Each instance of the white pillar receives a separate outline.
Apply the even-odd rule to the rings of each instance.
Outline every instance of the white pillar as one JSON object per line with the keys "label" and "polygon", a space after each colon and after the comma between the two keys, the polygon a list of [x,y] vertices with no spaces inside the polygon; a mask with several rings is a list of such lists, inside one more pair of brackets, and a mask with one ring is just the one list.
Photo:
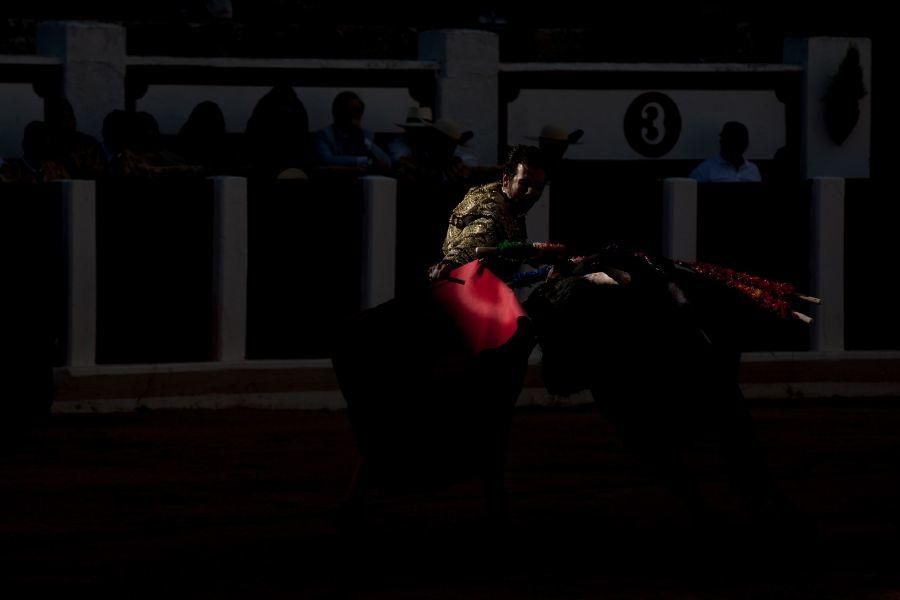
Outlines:
{"label": "white pillar", "polygon": [[37,37],[38,55],[60,57],[63,65],[63,92],[73,106],[79,130],[99,138],[101,137],[103,119],[112,109],[125,109],[126,37],[126,28],[117,25],[85,21],[51,21],[38,24]]}
{"label": "white pillar", "polygon": [[395,293],[396,266],[397,208],[397,183],[395,179],[379,176],[368,176],[361,178],[363,189],[363,253],[362,276],[362,308],[370,308],[392,299]]}
{"label": "white pillar", "polygon": [[526,224],[529,240],[540,242],[555,241],[550,239],[550,205],[551,185],[547,183],[540,198],[529,211],[526,216]]}
{"label": "white pillar", "polygon": [[90,366],[95,364],[97,331],[97,271],[96,188],[95,181],[61,180],[66,247],[68,289],[67,308],[67,335],[66,366]]}
{"label": "white pillar", "polygon": [[463,130],[472,130],[475,135],[467,145],[477,156],[481,164],[493,164],[497,155],[498,105],[499,37],[491,32],[471,30],[437,30],[422,32],[419,36],[419,59],[439,62],[442,67],[438,76],[435,108],[437,116],[455,121]]}
{"label": "white pillar", "polygon": [[246,352],[247,307],[248,238],[248,220],[247,179],[240,177],[212,177],[214,192],[214,250],[213,255],[214,323],[214,357],[216,361],[229,362],[244,360]]}
{"label": "white pillar", "polygon": [[692,262],[697,260],[698,205],[696,180],[688,178],[670,178],[663,181],[663,216],[662,223],[663,231],[662,250],[665,257],[672,259]]}
{"label": "white pillar", "polygon": [[[801,122],[802,126],[801,154],[805,178],[823,177],[869,178],[869,163],[871,151],[871,139],[872,47],[871,40],[863,38],[816,37],[787,39],[784,46],[784,62],[803,66]],[[839,145],[829,137],[825,124],[825,106],[823,101],[833,77],[837,72],[849,49],[855,46],[859,52],[864,85],[869,93],[859,101],[859,120],[847,139]]]}
{"label": "white pillar", "polygon": [[812,349],[816,351],[837,352],[844,350],[844,199],[845,181],[840,178],[817,178],[812,180],[811,215],[813,225],[811,239],[812,294],[822,299],[822,304],[815,307],[813,329]]}

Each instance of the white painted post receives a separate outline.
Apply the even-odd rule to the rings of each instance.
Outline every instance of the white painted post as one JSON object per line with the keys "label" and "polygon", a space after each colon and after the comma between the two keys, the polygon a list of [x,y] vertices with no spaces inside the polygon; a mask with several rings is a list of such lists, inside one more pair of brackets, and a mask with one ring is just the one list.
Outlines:
{"label": "white painted post", "polygon": [[529,211],[526,216],[526,225],[529,239],[533,241],[543,242],[550,241],[550,205],[551,185],[547,183],[540,198]]}
{"label": "white painted post", "polygon": [[363,248],[362,282],[362,308],[370,308],[393,298],[395,293],[396,267],[397,213],[397,183],[395,179],[381,176],[368,176],[362,178],[363,206],[363,229],[364,233]]}
{"label": "white painted post", "polygon": [[[866,38],[815,37],[811,38],[789,38],[784,45],[784,63],[804,66],[801,108],[802,129],[801,152],[805,178],[825,177],[868,178],[870,171],[871,138],[872,46],[871,40]],[[825,105],[823,100],[834,77],[851,46],[859,51],[863,83],[869,93],[859,101],[859,120],[847,139],[839,145],[829,137],[825,123]]]}
{"label": "white painted post", "polygon": [[822,299],[822,304],[815,307],[814,314],[812,350],[826,352],[839,352],[844,350],[844,217],[845,181],[841,178],[816,178],[812,180],[811,216],[812,220],[811,259],[813,295]]}
{"label": "white painted post", "polygon": [[246,352],[247,307],[248,238],[248,220],[247,179],[242,177],[212,177],[214,192],[214,263],[213,267],[214,305],[214,359],[221,362],[244,361]]}
{"label": "white painted post", "polygon": [[674,260],[697,261],[698,212],[697,181],[689,178],[670,178],[663,181],[663,241],[662,248],[664,256]]}
{"label": "white painted post", "polygon": [[78,367],[95,365],[96,356],[97,320],[97,273],[96,186],[94,181],[67,180],[59,182],[62,186],[64,223],[66,238],[67,277],[68,281],[66,366]]}

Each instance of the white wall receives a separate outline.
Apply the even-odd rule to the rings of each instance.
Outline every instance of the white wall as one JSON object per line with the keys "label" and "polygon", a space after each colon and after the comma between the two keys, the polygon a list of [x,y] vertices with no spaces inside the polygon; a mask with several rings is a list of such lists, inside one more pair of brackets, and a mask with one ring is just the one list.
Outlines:
{"label": "white wall", "polygon": [[[632,101],[646,90],[522,90],[518,98],[509,105],[508,118],[509,143],[535,143],[525,136],[537,136],[542,126],[549,123],[556,124],[569,130],[583,129],[585,133],[579,145],[572,146],[566,155],[570,159],[636,160],[645,158],[630,147],[625,137],[623,123],[626,110]],[[678,106],[682,120],[682,131],[677,144],[663,159],[701,159],[718,152],[718,135],[724,122],[733,120],[743,122],[750,130],[750,145],[746,156],[751,159],[770,159],[786,141],[785,108],[772,91],[684,90],[653,90],[667,94]]]}

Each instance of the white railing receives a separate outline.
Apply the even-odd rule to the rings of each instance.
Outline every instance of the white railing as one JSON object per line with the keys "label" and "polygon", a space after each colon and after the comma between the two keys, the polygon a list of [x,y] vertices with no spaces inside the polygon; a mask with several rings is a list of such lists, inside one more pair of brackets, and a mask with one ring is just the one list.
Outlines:
{"label": "white railing", "polygon": [[[815,352],[840,352],[844,350],[844,178],[817,178],[812,180],[811,193],[810,279],[812,283],[811,295],[823,299],[824,303],[813,308],[814,318],[811,350]],[[670,258],[689,261],[697,260],[698,214],[697,183],[694,179],[672,178],[664,180],[663,193],[663,253]]]}
{"label": "white railing", "polygon": [[[213,358],[215,362],[232,363],[244,361],[246,354],[248,247],[247,212],[248,203],[247,179],[239,177],[215,177],[214,181],[213,240],[213,315],[214,323]],[[70,367],[87,367],[95,364],[97,340],[97,260],[96,187],[94,181],[63,181],[62,185],[69,291],[67,299],[67,344],[65,364]],[[395,285],[395,265],[396,181],[386,177],[362,177],[363,229],[366,233],[363,240],[362,289],[361,304],[364,309],[392,298]]]}

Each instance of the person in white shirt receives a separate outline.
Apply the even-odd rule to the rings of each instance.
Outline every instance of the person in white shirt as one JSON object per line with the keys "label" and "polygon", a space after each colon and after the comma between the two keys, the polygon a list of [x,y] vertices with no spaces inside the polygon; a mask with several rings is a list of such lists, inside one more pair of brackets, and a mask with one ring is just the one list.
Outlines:
{"label": "person in white shirt", "polygon": [[720,134],[720,153],[705,160],[691,172],[690,177],[700,182],[758,182],[762,180],[758,167],[753,163],[744,159],[743,155],[749,144],[749,134],[746,126],[742,123],[734,121],[725,123]]}

